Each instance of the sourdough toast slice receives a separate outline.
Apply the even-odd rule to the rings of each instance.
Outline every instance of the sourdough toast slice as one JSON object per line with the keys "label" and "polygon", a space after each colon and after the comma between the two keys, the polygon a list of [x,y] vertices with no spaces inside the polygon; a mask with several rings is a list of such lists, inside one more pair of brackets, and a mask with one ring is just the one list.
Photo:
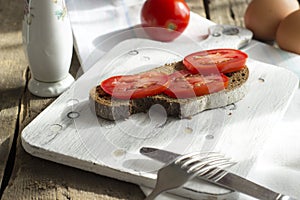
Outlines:
{"label": "sourdough toast slice", "polygon": [[[147,112],[150,108],[152,106],[156,104],[163,106],[168,116],[172,116],[182,118],[188,118],[207,109],[211,109],[225,106],[236,102],[243,98],[247,93],[245,83],[247,81],[249,74],[249,69],[246,67],[239,71],[226,74],[229,78],[229,82],[228,86],[225,90],[207,95],[184,99],[179,99],[171,98],[164,94],[161,94],[144,98],[128,100],[115,99],[103,91],[99,85],[91,89],[89,94],[91,107],[99,117],[110,120],[116,120],[128,118],[131,115],[136,113]],[[170,74],[174,72],[185,68],[181,61],[175,63],[169,64],[153,69],[154,70]]]}

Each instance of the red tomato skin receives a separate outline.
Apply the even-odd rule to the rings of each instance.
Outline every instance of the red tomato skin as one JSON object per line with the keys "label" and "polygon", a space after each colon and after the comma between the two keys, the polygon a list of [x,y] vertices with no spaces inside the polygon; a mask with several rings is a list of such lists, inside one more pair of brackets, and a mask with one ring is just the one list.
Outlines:
{"label": "red tomato skin", "polygon": [[[187,69],[188,70],[192,73],[196,74],[197,73],[205,74],[216,73],[228,73],[238,71],[244,68],[246,63],[246,59],[249,58],[247,54],[241,51],[233,49],[211,49],[213,50],[209,50],[193,53],[187,56],[183,59],[183,63]],[[229,58],[229,60],[227,61],[216,63],[202,63],[199,61],[193,60],[193,57],[199,55],[204,56],[208,55],[219,54],[218,53],[225,58]]]}
{"label": "red tomato skin", "polygon": [[[209,76],[201,76],[200,74],[196,74],[192,75],[189,71],[184,70],[173,73],[169,77],[169,87],[163,93],[172,98],[183,99],[187,98],[191,98],[205,95],[221,91],[228,87],[229,79],[228,77],[223,74],[216,74]],[[200,80],[202,79],[208,81],[208,83],[197,86],[198,81],[196,80]],[[177,78],[181,76],[182,77],[187,77],[183,79],[180,79],[180,81],[174,81],[176,77]],[[213,77],[215,81],[211,82],[208,80],[212,80],[208,77]]]}
{"label": "red tomato skin", "polygon": [[191,73],[185,70],[180,70],[182,71],[177,71],[169,75],[169,87],[163,93],[172,98],[186,98],[195,97],[195,93],[191,84],[190,85],[186,79],[177,82],[173,80],[177,78],[183,77],[186,75],[190,74]]}
{"label": "red tomato skin", "polygon": [[[168,86],[169,85],[168,76],[162,73],[152,72],[145,72],[147,73],[137,75],[133,75],[115,76],[109,78],[102,81],[100,85],[103,90],[108,94],[115,98],[120,99],[127,100],[131,99],[144,98],[148,96],[151,96],[159,94],[163,92]],[[148,79],[147,78],[149,74],[152,74],[155,78],[154,77],[155,81],[157,84],[152,84],[151,82],[149,86],[144,87],[143,82],[144,78]],[[119,83],[121,82],[122,83],[117,86],[113,84],[115,83]],[[138,83],[141,87],[135,87]],[[149,82],[145,82],[146,86]]]}
{"label": "red tomato skin", "polygon": [[190,17],[190,10],[188,6],[184,0],[147,0],[144,4],[141,11],[141,21],[145,31],[152,39],[167,42],[171,41],[178,37],[185,30],[188,25]]}

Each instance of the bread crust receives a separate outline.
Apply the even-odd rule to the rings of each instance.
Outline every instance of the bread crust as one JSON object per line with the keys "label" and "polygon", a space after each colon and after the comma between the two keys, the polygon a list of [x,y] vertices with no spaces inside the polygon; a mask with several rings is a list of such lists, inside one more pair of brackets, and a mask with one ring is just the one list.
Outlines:
{"label": "bread crust", "polygon": [[[227,88],[219,92],[192,98],[180,99],[171,98],[163,94],[153,96],[144,98],[128,100],[115,99],[105,93],[99,85],[92,88],[89,94],[91,109],[95,112],[97,116],[109,120],[113,120],[113,121],[127,118],[131,115],[136,113],[147,112],[150,108],[152,106],[156,104],[163,106],[168,116],[183,118],[188,118],[205,110],[221,107],[237,102],[245,96],[247,92],[245,84],[249,75],[249,71],[246,65],[242,70],[235,72],[226,74],[229,78],[229,83]],[[163,72],[167,74],[170,74],[178,70],[184,69],[184,66],[181,61],[176,63],[168,64],[154,69],[152,70]]]}

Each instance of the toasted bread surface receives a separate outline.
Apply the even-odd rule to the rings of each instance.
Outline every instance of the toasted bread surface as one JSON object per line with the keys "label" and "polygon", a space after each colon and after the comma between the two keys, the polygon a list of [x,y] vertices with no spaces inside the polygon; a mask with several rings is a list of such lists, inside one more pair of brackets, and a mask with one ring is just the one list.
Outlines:
{"label": "toasted bread surface", "polygon": [[[179,99],[171,98],[164,94],[161,94],[144,98],[127,100],[116,99],[105,93],[99,85],[92,88],[89,95],[90,97],[91,108],[95,111],[96,115],[102,118],[110,120],[117,120],[127,118],[134,113],[147,112],[150,108],[150,107],[156,104],[163,106],[168,116],[172,116],[182,118],[187,118],[208,109],[216,108],[225,106],[236,102],[243,98],[246,94],[246,89],[245,84],[250,73],[246,65],[242,70],[226,74],[229,78],[229,83],[226,89],[216,93],[185,99]],[[157,68],[151,69],[169,74],[170,74],[178,70],[184,69],[182,62],[175,62],[177,63],[167,64]]]}

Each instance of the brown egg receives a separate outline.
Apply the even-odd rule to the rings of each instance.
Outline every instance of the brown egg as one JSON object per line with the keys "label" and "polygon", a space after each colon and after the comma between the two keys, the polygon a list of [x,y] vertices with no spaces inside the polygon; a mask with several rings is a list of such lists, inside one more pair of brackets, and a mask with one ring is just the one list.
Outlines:
{"label": "brown egg", "polygon": [[261,40],[268,41],[275,40],[276,31],[281,20],[291,13],[299,8],[299,4],[297,0],[252,0],[249,4],[247,8],[244,16],[245,26],[253,32],[255,38]]}
{"label": "brown egg", "polygon": [[276,37],[276,41],[279,47],[287,51],[293,52],[299,54],[300,54],[300,10],[296,10],[298,11],[295,11],[289,15],[284,19],[282,21],[279,26],[277,30]]}

